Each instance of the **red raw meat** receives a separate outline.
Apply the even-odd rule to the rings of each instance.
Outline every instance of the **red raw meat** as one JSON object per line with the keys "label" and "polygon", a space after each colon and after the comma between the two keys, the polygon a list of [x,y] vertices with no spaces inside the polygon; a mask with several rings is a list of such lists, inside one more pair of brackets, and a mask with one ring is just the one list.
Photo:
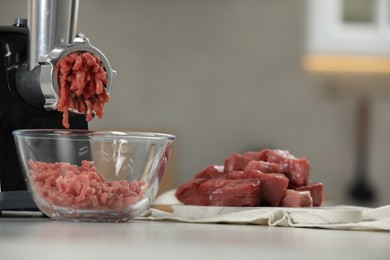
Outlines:
{"label": "red raw meat", "polygon": [[226,174],[227,179],[233,179],[231,180],[240,179],[247,179],[249,177],[247,172],[241,171],[231,171]]}
{"label": "red raw meat", "polygon": [[262,200],[268,202],[272,206],[278,206],[280,203],[286,192],[289,181],[287,177],[283,174],[272,173],[266,174],[268,173],[263,173],[255,169],[246,171],[249,178],[257,178],[260,180],[261,192]]}
{"label": "red raw meat", "polygon": [[233,171],[241,170],[245,170],[244,169],[246,166],[251,160],[251,159],[245,156],[241,155],[237,153],[233,153],[231,156],[224,161],[224,169],[226,173]]}
{"label": "red raw meat", "polygon": [[287,190],[284,197],[282,198],[280,206],[285,207],[312,207],[313,205],[313,200],[311,196],[309,191],[297,191],[289,189],[287,189]]}
{"label": "red raw meat", "polygon": [[233,180],[217,178],[215,179],[210,179],[202,183],[199,187],[198,192],[200,200],[200,205],[209,206],[256,206],[260,205],[261,199],[261,194],[260,181],[257,179],[247,179]]}
{"label": "red raw meat", "polygon": [[313,206],[321,206],[323,202],[323,192],[324,188],[322,183],[318,182],[312,182],[305,186],[300,186],[302,187],[295,188],[295,190],[300,191],[310,191],[311,196],[313,199]]}
{"label": "red raw meat", "polygon": [[58,111],[63,112],[63,119],[62,123],[65,128],[69,128],[69,109],[76,110],[81,113],[86,113],[86,120],[89,121],[93,119],[93,112],[100,118],[102,118],[104,113],[104,104],[109,101],[110,97],[106,90],[106,86],[108,85],[108,78],[102,62],[98,56],[88,52],[74,52],[69,55],[61,59],[57,65],[59,89],[59,99],[57,107]]}
{"label": "red raw meat", "polygon": [[186,183],[182,185],[176,190],[175,195],[181,202],[187,205],[200,205],[200,200],[198,192],[199,185],[207,179],[201,179],[197,178],[199,179],[194,179],[193,181]]}
{"label": "red raw meat", "polygon": [[244,153],[244,155],[250,156],[256,158],[253,160],[267,161],[269,152],[275,151],[272,149],[263,149],[259,151],[249,151]]}
{"label": "red raw meat", "polygon": [[260,155],[261,157],[261,153],[258,151],[248,151],[244,153],[243,152],[243,156],[256,161],[261,160]]}
{"label": "red raw meat", "polygon": [[285,150],[271,150],[267,149],[262,151],[262,158],[266,158],[266,162],[276,163],[280,165],[281,171],[283,173],[288,177],[292,184],[298,187],[302,186],[307,184],[310,176],[310,171],[311,167],[309,161],[305,158],[297,158]]}
{"label": "red raw meat", "polygon": [[197,174],[196,174],[194,178],[196,179],[200,178],[204,179],[217,178],[221,178],[225,177],[224,166],[220,165],[210,165],[207,167]]}
{"label": "red raw meat", "polygon": [[255,169],[260,171],[264,173],[282,173],[281,168],[279,164],[275,163],[268,162],[264,161],[259,161],[253,160],[249,162],[244,169],[244,171],[248,171],[252,169]]}
{"label": "red raw meat", "polygon": [[[305,207],[318,206],[322,205],[323,197],[323,185],[320,183],[310,182],[310,162],[305,158],[297,158],[285,150],[277,150],[265,149],[257,152],[251,151],[242,154],[234,153],[224,161],[224,166],[210,165],[200,172],[189,182],[180,186],[175,193],[178,200],[187,205],[247,206],[250,205],[297,207]],[[239,182],[249,180],[253,183],[255,179],[260,190],[249,188],[253,187],[246,182]],[[256,200],[254,196],[258,196]]]}
{"label": "red raw meat", "polygon": [[62,162],[50,163],[29,160],[30,170],[30,177],[33,187],[38,195],[53,206],[65,207],[75,209],[108,210],[119,210],[125,208],[130,207],[145,196],[142,188],[145,182],[139,182],[135,180],[128,182],[126,180],[116,181],[108,181],[100,174],[96,172],[96,169],[91,161],[83,160],[81,166],[74,165]]}

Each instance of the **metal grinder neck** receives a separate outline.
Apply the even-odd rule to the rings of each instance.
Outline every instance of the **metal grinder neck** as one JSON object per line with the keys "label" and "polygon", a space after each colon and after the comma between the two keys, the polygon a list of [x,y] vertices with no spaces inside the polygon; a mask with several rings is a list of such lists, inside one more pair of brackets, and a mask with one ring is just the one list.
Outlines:
{"label": "metal grinder neck", "polygon": [[57,47],[63,46],[72,43],[76,36],[77,28],[77,23],[79,0],[28,0],[28,12],[29,44],[29,49],[28,68],[31,72],[38,63],[38,58],[47,55],[52,50]]}

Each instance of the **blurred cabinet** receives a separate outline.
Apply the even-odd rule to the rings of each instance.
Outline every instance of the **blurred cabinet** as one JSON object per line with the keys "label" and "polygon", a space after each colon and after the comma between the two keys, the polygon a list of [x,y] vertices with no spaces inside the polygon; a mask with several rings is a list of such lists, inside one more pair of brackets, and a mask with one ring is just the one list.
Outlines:
{"label": "blurred cabinet", "polygon": [[[381,77],[389,75],[389,80],[385,82],[386,89],[390,89],[390,0],[307,0],[307,21],[306,48],[303,63],[304,68],[310,72],[324,72],[334,82],[340,82],[340,77],[356,83],[363,74],[373,78],[380,73]],[[371,117],[370,101],[374,96],[383,94],[383,88],[373,87],[374,81],[362,88],[360,82],[358,88],[344,87],[340,83],[338,87],[344,95],[349,95],[356,98],[356,129],[355,133],[356,147],[355,152],[356,156],[355,175],[351,182],[349,196],[360,204],[373,202],[376,197],[375,190],[369,182],[369,169],[368,169]],[[379,88],[382,92],[376,92]]]}
{"label": "blurred cabinet", "polygon": [[390,55],[390,0],[307,0],[307,6],[308,10],[307,15],[307,30],[306,47],[307,53],[326,54],[355,55]]}

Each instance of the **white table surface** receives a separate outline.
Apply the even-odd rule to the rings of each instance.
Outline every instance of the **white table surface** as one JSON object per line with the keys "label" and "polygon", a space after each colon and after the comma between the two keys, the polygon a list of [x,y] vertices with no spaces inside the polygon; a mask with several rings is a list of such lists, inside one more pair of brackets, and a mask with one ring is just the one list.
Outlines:
{"label": "white table surface", "polygon": [[390,232],[354,231],[347,231],[301,228],[272,227],[251,225],[209,224],[190,224],[170,222],[136,221],[125,223],[89,223],[56,221],[41,217],[11,216],[4,214],[0,217],[0,260],[35,259],[65,260],[76,259],[92,259],[96,260],[143,259],[233,259],[237,260],[258,259],[274,260],[281,259],[325,259],[329,260],[344,259],[390,259]]}

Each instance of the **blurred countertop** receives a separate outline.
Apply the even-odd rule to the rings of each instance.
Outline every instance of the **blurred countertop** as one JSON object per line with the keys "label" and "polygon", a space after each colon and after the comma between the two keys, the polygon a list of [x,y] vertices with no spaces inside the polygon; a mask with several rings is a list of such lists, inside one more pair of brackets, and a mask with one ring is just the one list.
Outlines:
{"label": "blurred countertop", "polygon": [[101,223],[67,222],[55,221],[37,214],[23,215],[13,215],[1,214],[0,219],[0,260],[35,259],[154,259],[237,259],[244,257],[248,259],[333,259],[388,259],[390,252],[390,236],[389,232],[345,231],[306,228],[276,227],[249,225],[211,224],[197,224],[149,221],[135,221],[124,223]]}

